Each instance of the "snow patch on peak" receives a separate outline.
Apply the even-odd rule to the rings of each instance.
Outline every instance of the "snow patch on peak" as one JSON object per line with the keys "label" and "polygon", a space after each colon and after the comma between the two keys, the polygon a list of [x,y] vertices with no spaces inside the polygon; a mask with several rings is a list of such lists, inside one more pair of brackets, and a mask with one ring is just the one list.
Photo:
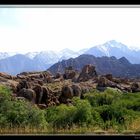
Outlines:
{"label": "snow patch on peak", "polygon": [[37,52],[29,52],[25,54],[28,58],[32,59],[39,53]]}

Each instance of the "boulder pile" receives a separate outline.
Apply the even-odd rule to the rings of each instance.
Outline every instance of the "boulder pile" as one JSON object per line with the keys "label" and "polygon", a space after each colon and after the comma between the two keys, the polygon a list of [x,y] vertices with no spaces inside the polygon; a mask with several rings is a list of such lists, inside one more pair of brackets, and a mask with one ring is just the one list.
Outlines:
{"label": "boulder pile", "polygon": [[19,100],[27,100],[35,104],[41,109],[48,108],[46,107],[54,106],[58,105],[62,103],[70,105],[72,102],[72,98],[74,97],[78,97],[82,99],[84,94],[90,92],[94,90],[104,91],[107,87],[116,88],[124,92],[130,92],[134,93],[136,92],[140,92],[140,82],[139,80],[135,81],[135,79],[130,79],[117,77],[113,77],[113,75],[112,74],[100,75],[97,74],[95,66],[88,64],[89,65],[85,65],[82,69],[81,72],[74,70],[71,66],[66,68],[64,73],[57,73],[53,76],[49,71],[35,72],[25,72],[21,73],[16,76],[12,76],[5,73],[0,73],[0,83],[1,85],[5,85],[12,89],[13,93],[12,94],[12,98],[15,99],[15,98]]}

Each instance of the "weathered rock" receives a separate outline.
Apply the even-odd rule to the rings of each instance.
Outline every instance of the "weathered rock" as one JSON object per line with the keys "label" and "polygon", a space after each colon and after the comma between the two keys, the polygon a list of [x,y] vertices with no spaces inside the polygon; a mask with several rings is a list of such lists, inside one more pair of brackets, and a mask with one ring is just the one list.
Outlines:
{"label": "weathered rock", "polygon": [[35,103],[37,104],[41,104],[41,100],[43,95],[43,90],[41,86],[40,85],[36,85],[33,89],[35,91],[36,95],[36,99]]}
{"label": "weathered rock", "polygon": [[55,97],[54,97],[51,99],[55,102],[57,102],[59,100]]}
{"label": "weathered rock", "polygon": [[73,90],[71,86],[67,85],[66,85],[62,87],[61,96],[60,94],[58,101],[59,99],[60,104],[61,103],[67,104],[68,103],[68,99],[72,99],[73,95]]}
{"label": "weathered rock", "polygon": [[60,78],[56,79],[53,80],[54,83],[61,82],[63,80]]}
{"label": "weathered rock", "polygon": [[125,84],[129,84],[129,80],[126,78],[122,78],[120,79],[121,83]]}
{"label": "weathered rock", "polygon": [[37,80],[38,84],[42,86],[43,86],[43,81],[41,80]]}
{"label": "weathered rock", "polygon": [[73,96],[73,88],[72,90],[71,86],[65,85],[67,86],[63,86],[62,89],[62,96],[66,98],[72,98]]}
{"label": "weathered rock", "polygon": [[98,81],[98,85],[96,86],[101,87],[106,87],[107,85],[107,79],[105,77],[101,76]]}
{"label": "weathered rock", "polygon": [[81,86],[81,93],[83,94],[89,92],[91,87],[88,85],[86,84],[88,83],[82,82],[80,83],[79,84],[80,88]]}
{"label": "weathered rock", "polygon": [[17,78],[22,80],[27,78],[26,77],[25,75],[24,75],[17,74]]}
{"label": "weathered rock", "polygon": [[89,65],[85,65],[82,70],[82,71],[79,76],[77,80],[78,80],[78,82],[84,81],[82,82],[87,81],[90,79],[92,79],[92,78],[97,76],[97,73],[95,69],[95,66],[94,66],[90,64]]}
{"label": "weathered rock", "polygon": [[61,96],[60,95],[59,102],[62,103],[66,104],[71,103],[71,99],[70,101],[68,98]]}
{"label": "weathered rock", "polygon": [[43,97],[42,95],[41,103],[47,104],[48,97],[49,93],[49,91],[46,87],[42,87],[43,91]]}
{"label": "weathered rock", "polygon": [[52,83],[53,81],[53,76],[47,76],[45,80],[47,83]]}
{"label": "weathered rock", "polygon": [[41,109],[46,109],[47,108],[46,104],[37,104],[37,106]]}
{"label": "weathered rock", "polygon": [[114,82],[118,84],[122,83],[121,82],[120,78],[113,78],[113,82]]}
{"label": "weathered rock", "polygon": [[17,90],[17,87],[18,83],[14,81],[7,81],[7,85],[8,83],[10,88],[15,94]]}
{"label": "weathered rock", "polygon": [[[21,79],[25,79],[28,80],[26,79],[31,80],[37,81],[38,80],[46,82],[51,82],[52,78],[52,74],[48,71],[43,71],[41,72],[24,72],[17,75],[18,78]],[[41,85],[40,82],[39,84]]]}
{"label": "weathered rock", "polygon": [[56,105],[60,105],[60,104],[59,100],[57,100],[55,101]]}
{"label": "weathered rock", "polygon": [[113,78],[112,74],[106,74],[105,76],[108,80],[112,81],[113,79]]}
{"label": "weathered rock", "polygon": [[[105,87],[109,87],[116,88],[117,87],[117,83],[114,82],[107,79],[106,77],[102,76],[101,76],[98,81],[97,88],[98,90],[103,91],[107,88]],[[111,78],[110,76],[109,78]]]}
{"label": "weathered rock", "polygon": [[27,99],[24,97],[16,97],[17,100],[21,100],[25,101]]}
{"label": "weathered rock", "polygon": [[47,88],[43,86],[37,85],[32,89],[35,91],[36,95],[36,102],[34,103],[39,104],[46,104],[47,106],[47,101],[49,97],[49,93],[50,95],[48,88]]}
{"label": "weathered rock", "polygon": [[31,102],[35,103],[36,95],[34,91],[35,90],[30,89],[26,89],[24,88],[20,90],[17,94],[18,97],[23,97],[29,100],[29,101],[33,101]]}
{"label": "weathered rock", "polygon": [[139,83],[135,82],[134,83],[133,82],[131,86],[132,92],[140,92],[140,87]]}
{"label": "weathered rock", "polygon": [[7,74],[3,72],[4,73],[0,72],[0,77],[2,77],[6,79],[11,79],[12,80],[13,79],[12,76]]}
{"label": "weathered rock", "polygon": [[5,82],[6,82],[8,81],[9,80],[2,77],[0,77],[0,83]]}
{"label": "weathered rock", "polygon": [[23,88],[27,88],[25,89],[31,88],[31,87],[30,83],[25,80],[21,80],[17,86],[17,92],[18,92]]}
{"label": "weathered rock", "polygon": [[56,79],[63,77],[63,75],[59,72],[57,72],[55,76],[55,80]]}
{"label": "weathered rock", "polygon": [[73,96],[77,96],[80,97],[82,92],[82,90],[80,86],[75,84],[72,85],[73,92]]}
{"label": "weathered rock", "polygon": [[64,79],[72,79],[76,76],[76,72],[77,71],[73,70],[72,66],[70,66],[66,68],[65,71],[64,75],[63,76]]}

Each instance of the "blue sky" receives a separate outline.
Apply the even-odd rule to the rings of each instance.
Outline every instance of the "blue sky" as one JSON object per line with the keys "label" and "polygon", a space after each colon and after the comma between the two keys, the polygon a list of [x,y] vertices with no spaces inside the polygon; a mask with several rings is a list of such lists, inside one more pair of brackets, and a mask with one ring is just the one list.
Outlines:
{"label": "blue sky", "polygon": [[95,45],[101,44],[107,41],[114,39],[125,44],[130,46],[134,46],[140,49],[140,8],[0,8],[0,52],[9,51],[14,51],[25,52],[32,51],[53,50],[58,51],[67,48],[71,49],[76,51],[85,48],[89,48]]}

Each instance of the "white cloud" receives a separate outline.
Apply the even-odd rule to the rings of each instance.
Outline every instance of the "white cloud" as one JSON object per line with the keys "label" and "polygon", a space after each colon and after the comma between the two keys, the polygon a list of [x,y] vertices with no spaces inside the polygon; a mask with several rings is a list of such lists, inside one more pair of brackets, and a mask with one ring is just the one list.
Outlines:
{"label": "white cloud", "polygon": [[114,39],[123,43],[127,45],[136,46],[140,47],[140,38],[139,40],[140,32],[140,8],[18,8],[16,14],[16,18],[21,25],[16,27],[6,26],[4,27],[0,25],[0,35],[1,41],[0,46],[0,51],[6,51],[10,50],[17,51],[28,51],[55,50],[59,50],[65,48],[69,48],[73,50],[79,50],[87,47],[91,47],[95,45],[104,43],[107,41]]}

